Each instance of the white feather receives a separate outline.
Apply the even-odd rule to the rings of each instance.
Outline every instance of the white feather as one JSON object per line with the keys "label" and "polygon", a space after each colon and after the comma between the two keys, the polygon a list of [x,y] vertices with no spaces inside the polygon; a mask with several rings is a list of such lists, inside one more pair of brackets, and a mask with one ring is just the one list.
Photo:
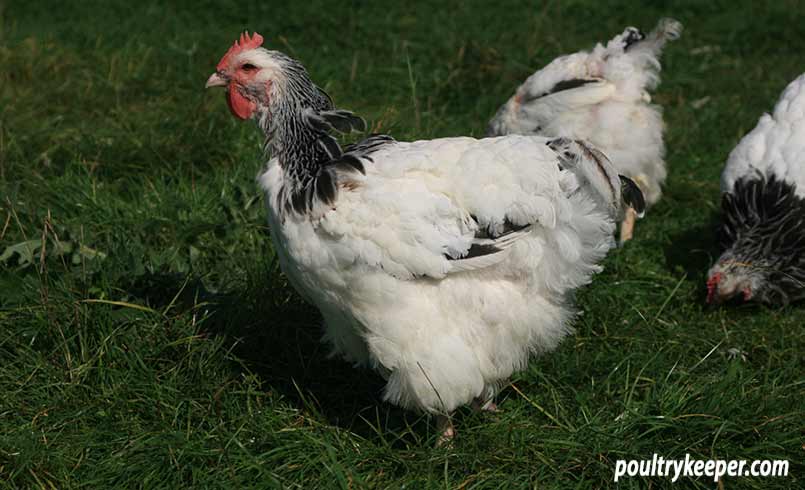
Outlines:
{"label": "white feather", "polygon": [[745,136],[731,152],[721,178],[721,192],[732,192],[735,182],[742,177],[763,176],[774,176],[796,186],[796,194],[801,197],[805,197],[805,73],[789,84],[780,97],[771,115],[763,114],[754,129]]}
{"label": "white feather", "polygon": [[[570,138],[588,140],[608,156],[619,172],[635,180],[643,192],[647,203],[652,205],[660,198],[662,185],[666,177],[665,150],[663,139],[664,126],[660,107],[650,103],[649,91],[659,83],[659,55],[665,43],[679,36],[682,26],[676,21],[664,18],[647,38],[630,46],[628,50],[624,51],[623,35],[616,36],[607,45],[597,44],[593,49],[559,57],[529,77],[490,122],[488,134],[492,136],[510,134],[537,134],[553,137],[565,136]],[[549,94],[557,83],[571,80],[593,80],[591,83]]]}
{"label": "white feather", "polygon": [[[456,138],[387,144],[371,154],[373,162],[366,162],[366,175],[355,177],[348,188],[341,188],[335,204],[315,218],[282,213],[273,206],[285,176],[274,159],[259,180],[267,195],[270,228],[281,264],[293,285],[320,309],[325,319],[325,338],[333,347],[333,354],[379,370],[388,380],[384,397],[395,404],[434,413],[446,413],[481,396],[489,396],[515,371],[524,368],[530,354],[551,350],[571,329],[573,291],[590,282],[605,254],[612,248],[616,216],[596,189],[587,184],[581,169],[596,162],[580,162],[577,168],[560,169],[558,155],[539,137],[512,136],[488,139]],[[507,223],[531,226],[507,235],[495,244],[504,251],[465,260],[452,260],[448,257],[462,257],[473,244],[490,244],[475,236],[479,228],[502,231]],[[616,171],[605,161],[608,176]]]}

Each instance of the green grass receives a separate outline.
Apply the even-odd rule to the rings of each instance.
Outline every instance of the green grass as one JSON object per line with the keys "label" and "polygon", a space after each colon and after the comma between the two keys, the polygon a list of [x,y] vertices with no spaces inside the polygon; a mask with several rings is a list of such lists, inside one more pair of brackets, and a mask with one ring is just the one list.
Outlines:
{"label": "green grass", "polygon": [[[801,488],[805,482],[805,312],[804,307],[708,309],[703,306],[703,276],[714,254],[712,225],[718,206],[718,174],[729,151],[805,65],[805,3],[734,1],[599,2],[572,1],[533,5],[510,2],[318,2],[142,2],[105,1],[0,3],[0,252],[10,251],[0,266],[0,488],[273,488],[604,488],[613,486],[614,461],[621,458],[680,457],[790,460],[789,478],[730,478],[723,488]],[[525,76],[558,54],[585,48],[631,24],[649,28],[664,14],[680,18],[687,30],[664,56],[663,82],[654,99],[665,107],[670,175],[665,197],[638,226],[636,240],[608,257],[605,271],[579,297],[585,312],[559,350],[536,360],[500,395],[501,414],[458,413],[459,436],[451,449],[435,449],[433,424],[381,402],[381,379],[326,357],[319,339],[319,314],[301,301],[278,270],[266,229],[262,198],[253,179],[262,165],[258,130],[229,116],[221,92],[204,92],[204,81],[241,29],[261,31],[268,45],[298,57],[340,106],[363,114],[375,128],[403,139],[482,134],[487,120]],[[622,488],[671,488],[669,478],[634,478],[620,482]],[[705,478],[678,482],[673,488],[716,488]],[[729,359],[728,349],[741,349],[746,358]]]}

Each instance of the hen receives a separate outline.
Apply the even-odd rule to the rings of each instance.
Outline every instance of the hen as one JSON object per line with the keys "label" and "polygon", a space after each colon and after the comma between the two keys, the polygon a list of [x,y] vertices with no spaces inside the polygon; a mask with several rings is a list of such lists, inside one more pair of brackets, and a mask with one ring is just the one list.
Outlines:
{"label": "hen", "polygon": [[[667,41],[677,39],[683,26],[674,19],[662,19],[648,37],[634,27],[628,27],[604,46],[599,43],[593,49],[559,57],[529,77],[499,110],[488,125],[487,136],[497,136],[511,134],[536,134],[552,137],[566,137],[588,140],[606,154],[620,172],[634,179],[644,193],[649,206],[658,201],[666,174],[663,135],[664,126],[660,107],[651,103],[651,98],[647,92],[659,83],[659,55]],[[622,243],[632,238],[636,214],[628,210],[620,231]]]}
{"label": "hen", "polygon": [[262,48],[263,37],[243,35],[224,56],[205,85],[225,87],[229,109],[239,119],[254,119],[265,134],[265,148],[271,157],[259,181],[265,192],[271,236],[283,270],[299,293],[323,313],[326,339],[336,354],[356,364],[372,367],[387,379],[384,398],[400,406],[439,415],[439,424],[445,438],[454,434],[448,415],[457,407],[473,402],[488,404],[503,381],[526,365],[529,355],[550,350],[571,330],[573,291],[589,282],[613,243],[612,234],[624,200],[642,208],[642,195],[633,182],[620,176],[602,153],[582,141],[519,136],[486,139],[454,138],[399,143],[388,136],[374,135],[343,149],[330,133],[364,129],[364,122],[350,112],[334,109],[330,98],[311,81],[303,65],[284,54]]}
{"label": "hen", "polygon": [[721,303],[740,295],[743,300],[783,304],[805,297],[805,73],[789,84],[776,104],[772,115],[764,114],[754,129],[743,138],[730,154],[721,178],[722,200],[722,222],[719,239],[723,252],[715,265],[710,269],[707,282],[709,303]]}

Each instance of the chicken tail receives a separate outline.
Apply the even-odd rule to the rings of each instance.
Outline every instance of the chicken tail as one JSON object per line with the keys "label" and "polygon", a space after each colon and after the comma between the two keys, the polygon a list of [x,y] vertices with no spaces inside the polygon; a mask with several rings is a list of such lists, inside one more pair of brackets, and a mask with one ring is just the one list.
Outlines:
{"label": "chicken tail", "polygon": [[619,176],[621,183],[621,193],[623,204],[633,209],[640,219],[644,216],[646,208],[646,203],[643,193],[635,182],[626,176],[620,175]]}
{"label": "chicken tail", "polygon": [[668,41],[672,41],[679,38],[683,29],[683,25],[677,20],[670,18],[662,18],[651,32],[640,40],[636,42],[628,42],[633,36],[626,35],[629,29],[624,33],[624,38],[626,46],[625,50],[629,52],[638,51],[650,52],[655,57],[659,56],[663,48]]}
{"label": "chicken tail", "polygon": [[661,67],[659,59],[662,51],[667,42],[677,39],[682,33],[682,24],[676,20],[668,18],[662,18],[654,29],[646,35],[633,27],[628,27],[620,34],[614,37],[607,45],[604,56],[603,78],[617,85],[621,97],[625,96],[642,98],[646,102],[650,101],[650,97],[646,91],[655,88],[660,80],[659,74]]}

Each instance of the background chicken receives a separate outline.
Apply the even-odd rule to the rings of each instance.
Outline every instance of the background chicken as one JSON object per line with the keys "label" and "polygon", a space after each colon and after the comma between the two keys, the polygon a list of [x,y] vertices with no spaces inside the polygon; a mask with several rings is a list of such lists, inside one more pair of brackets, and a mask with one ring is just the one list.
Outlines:
{"label": "background chicken", "polygon": [[363,121],[346,111],[334,110],[328,96],[312,83],[302,65],[280,52],[264,50],[261,37],[244,35],[224,56],[206,85],[226,87],[228,104],[235,117],[255,120],[264,132],[271,159],[259,180],[266,193],[271,234],[283,269],[297,290],[320,309],[325,321],[325,336],[337,354],[354,363],[373,367],[388,379],[384,398],[401,406],[439,415],[445,438],[453,435],[448,415],[456,408],[473,401],[485,405],[510,374],[524,367],[530,354],[551,350],[571,329],[573,291],[589,282],[613,243],[612,234],[624,200],[642,208],[642,197],[634,182],[620,176],[601,152],[581,141],[520,136],[485,139],[452,138],[406,143],[379,134],[342,149],[329,132],[363,128]]}
{"label": "background chicken", "polygon": [[[599,43],[592,50],[559,57],[529,77],[499,110],[489,124],[487,135],[492,136],[511,134],[538,134],[546,136],[562,136],[589,140],[606,154],[620,172],[634,179],[644,193],[648,205],[653,204],[660,198],[662,185],[666,177],[663,136],[664,127],[660,107],[650,103],[651,99],[647,91],[658,85],[660,65],[658,58],[666,42],[678,38],[683,26],[674,19],[662,19],[648,36],[631,26],[604,45]],[[621,230],[621,241],[632,238],[635,215],[633,211],[627,211]]]}
{"label": "background chicken", "polygon": [[764,114],[754,129],[744,137],[731,153],[721,177],[723,223],[720,229],[720,243],[724,251],[708,275],[708,303],[719,303],[740,295],[745,301],[754,300],[769,303],[785,303],[805,296],[805,74],[788,85],[776,105],[772,115]]}

